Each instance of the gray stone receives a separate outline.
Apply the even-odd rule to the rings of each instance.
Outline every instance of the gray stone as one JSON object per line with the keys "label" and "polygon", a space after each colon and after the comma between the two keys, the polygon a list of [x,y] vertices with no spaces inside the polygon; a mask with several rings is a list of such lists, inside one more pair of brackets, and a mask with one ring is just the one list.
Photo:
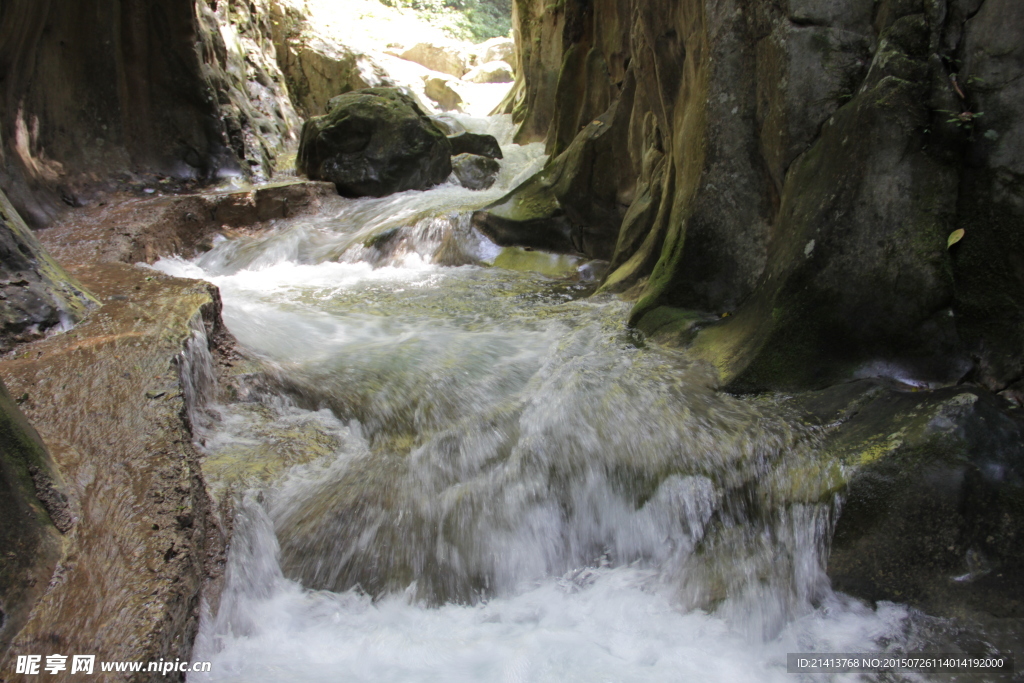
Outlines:
{"label": "gray stone", "polygon": [[452,162],[453,170],[460,183],[465,187],[472,190],[481,190],[490,188],[494,183],[500,170],[500,163],[496,160],[488,157],[470,154],[460,154],[453,157]]}

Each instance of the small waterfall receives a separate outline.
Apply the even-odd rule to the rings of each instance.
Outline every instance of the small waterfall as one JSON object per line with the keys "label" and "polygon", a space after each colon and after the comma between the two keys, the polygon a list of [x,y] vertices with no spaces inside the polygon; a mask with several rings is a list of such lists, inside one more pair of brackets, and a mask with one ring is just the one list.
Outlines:
{"label": "small waterfall", "polygon": [[265,235],[224,241],[192,263],[167,259],[156,266],[172,274],[209,279],[221,288],[227,325],[286,395],[255,404],[200,407],[212,401],[212,368],[201,320],[180,363],[193,421],[206,420],[207,471],[230,472],[240,496],[221,607],[202,624],[195,657],[214,660],[214,673],[189,677],[194,681],[729,681],[793,681],[785,671],[786,651],[878,651],[904,643],[920,617],[895,604],[871,608],[832,592],[824,570],[843,472],[818,449],[820,434],[788,411],[784,400],[738,398],[718,392],[713,372],[679,353],[645,346],[624,325],[629,303],[594,295],[587,264],[568,260],[558,276],[494,267],[504,252],[473,229],[467,217],[539,165],[542,149],[517,147],[503,132],[506,165],[495,190],[476,193],[451,185],[379,199],[344,200],[315,219],[294,220]]}
{"label": "small waterfall", "polygon": [[183,390],[188,420],[194,435],[208,422],[204,412],[206,407],[216,399],[217,380],[213,356],[210,350],[206,327],[202,315],[198,314],[189,321],[191,333],[178,357],[179,375]]}

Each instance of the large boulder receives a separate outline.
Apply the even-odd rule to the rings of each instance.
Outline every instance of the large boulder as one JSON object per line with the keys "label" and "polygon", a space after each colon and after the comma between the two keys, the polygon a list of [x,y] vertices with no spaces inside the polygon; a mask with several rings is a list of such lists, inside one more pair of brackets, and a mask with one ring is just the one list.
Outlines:
{"label": "large boulder", "polygon": [[481,55],[483,63],[498,61],[512,63],[515,55],[515,43],[512,38],[504,37],[495,37],[475,47]]}
{"label": "large boulder", "polygon": [[320,115],[329,111],[328,104],[331,99],[340,94],[371,87],[384,87],[393,86],[394,82],[386,71],[369,56],[321,37],[309,29],[290,35],[277,44],[277,58],[288,84],[288,90],[297,109],[306,117]]}
{"label": "large boulder", "polygon": [[451,173],[451,144],[409,96],[393,88],[370,88],[333,98],[334,106],[328,115],[309,119],[303,128],[296,168],[311,179],[333,182],[342,196],[380,196],[412,189],[422,190],[443,182]]}

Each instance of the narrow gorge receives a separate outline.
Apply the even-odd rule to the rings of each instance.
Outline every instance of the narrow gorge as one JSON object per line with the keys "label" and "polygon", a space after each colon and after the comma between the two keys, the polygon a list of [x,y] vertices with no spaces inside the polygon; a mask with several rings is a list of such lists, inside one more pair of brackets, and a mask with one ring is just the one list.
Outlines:
{"label": "narrow gorge", "polygon": [[[146,0],[4,0],[0,19],[0,681],[819,681],[1011,681],[1024,632],[1024,4],[1014,0]],[[1003,662],[994,668],[795,671],[795,654],[936,655]],[[72,670],[77,655],[95,656],[95,671]]]}

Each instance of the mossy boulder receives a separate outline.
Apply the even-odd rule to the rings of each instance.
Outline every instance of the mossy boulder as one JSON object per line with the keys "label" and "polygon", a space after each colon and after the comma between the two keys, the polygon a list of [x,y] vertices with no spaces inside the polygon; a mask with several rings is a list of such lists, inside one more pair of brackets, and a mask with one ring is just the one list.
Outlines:
{"label": "mossy boulder", "polygon": [[976,387],[952,387],[931,391],[912,391],[906,386],[862,380],[799,396],[795,400],[820,422],[834,426],[822,449],[841,462],[849,475],[827,569],[835,588],[864,599],[905,602],[942,616],[981,612],[1001,617],[1024,616],[1024,579],[1019,570],[1024,558],[1024,413],[989,392]]}
{"label": "mossy boulder", "polygon": [[451,144],[409,96],[394,88],[370,88],[342,95],[331,100],[333,107],[329,115],[308,119],[303,129],[296,168],[311,179],[333,182],[344,197],[382,196],[407,190],[423,190],[444,181],[451,173]]}

